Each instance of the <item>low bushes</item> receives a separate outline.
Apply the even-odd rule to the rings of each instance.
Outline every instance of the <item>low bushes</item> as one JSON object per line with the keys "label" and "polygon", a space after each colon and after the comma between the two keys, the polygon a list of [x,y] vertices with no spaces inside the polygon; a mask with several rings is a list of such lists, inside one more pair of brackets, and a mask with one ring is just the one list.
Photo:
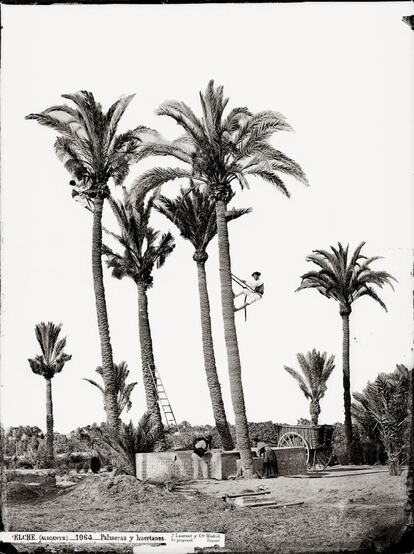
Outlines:
{"label": "low bushes", "polygon": [[357,465],[367,465],[382,464],[386,463],[386,454],[383,444],[379,441],[374,441],[367,438],[359,431],[358,426],[354,426],[353,431],[354,440],[351,446],[351,455],[349,460],[346,451],[345,444],[344,425],[336,422],[333,437],[333,450],[335,459],[339,465],[346,465],[350,463]]}

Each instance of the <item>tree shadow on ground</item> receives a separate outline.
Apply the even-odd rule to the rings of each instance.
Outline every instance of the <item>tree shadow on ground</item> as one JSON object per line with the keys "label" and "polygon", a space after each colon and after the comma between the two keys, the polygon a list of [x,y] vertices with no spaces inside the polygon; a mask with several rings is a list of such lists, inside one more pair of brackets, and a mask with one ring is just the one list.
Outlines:
{"label": "tree shadow on ground", "polygon": [[373,529],[371,534],[372,538],[371,540],[374,544],[375,548],[372,552],[378,552],[390,554],[408,554],[414,552],[414,528],[411,526],[405,526],[396,523],[385,526],[381,526]]}

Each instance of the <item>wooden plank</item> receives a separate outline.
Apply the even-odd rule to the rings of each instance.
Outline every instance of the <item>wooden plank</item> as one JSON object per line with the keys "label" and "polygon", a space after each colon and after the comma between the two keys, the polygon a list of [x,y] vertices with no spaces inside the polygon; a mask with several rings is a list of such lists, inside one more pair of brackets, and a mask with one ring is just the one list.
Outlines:
{"label": "wooden plank", "polygon": [[271,491],[262,491],[260,492],[253,492],[235,495],[226,495],[222,498],[234,498],[243,497],[256,496],[261,495],[270,494]]}
{"label": "wooden plank", "polygon": [[245,506],[247,507],[259,507],[278,508],[282,508],[291,506],[300,505],[304,504],[304,501],[299,501],[301,502],[296,502],[280,504],[272,503],[259,503],[249,504]]}

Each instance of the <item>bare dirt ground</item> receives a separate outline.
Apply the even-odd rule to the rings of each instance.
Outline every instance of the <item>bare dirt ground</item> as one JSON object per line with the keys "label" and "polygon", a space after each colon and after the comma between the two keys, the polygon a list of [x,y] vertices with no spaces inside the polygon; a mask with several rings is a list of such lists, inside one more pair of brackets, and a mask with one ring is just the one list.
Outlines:
{"label": "bare dirt ground", "polygon": [[[89,475],[77,484],[63,483],[57,487],[37,489],[34,494],[18,491],[16,485],[11,485],[5,513],[6,529],[10,531],[139,532],[163,532],[179,531],[220,532],[226,534],[226,550],[237,552],[268,552],[293,553],[316,552],[367,552],[375,543],[376,552],[387,551],[387,545],[395,539],[403,523],[403,508],[405,493],[405,475],[391,478],[386,467],[336,466],[325,472],[304,476],[259,480],[215,481],[211,480],[185,483],[185,492],[169,492],[165,487],[140,482],[130,476]],[[257,491],[260,486],[269,490],[279,503],[304,502],[300,505],[274,509],[268,507],[238,508],[230,505],[221,498],[226,495]],[[46,551],[62,552],[62,547],[50,546]],[[29,549],[16,545],[21,552]]]}

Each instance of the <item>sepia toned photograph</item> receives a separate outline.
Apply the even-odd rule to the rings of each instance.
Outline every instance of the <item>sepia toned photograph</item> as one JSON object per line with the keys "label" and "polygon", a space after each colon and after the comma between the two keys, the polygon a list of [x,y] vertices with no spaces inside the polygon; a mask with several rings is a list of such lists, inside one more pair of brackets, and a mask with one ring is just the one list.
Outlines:
{"label": "sepia toned photograph", "polygon": [[413,8],[410,2],[303,3],[105,4],[2,5],[1,94],[1,507],[0,553],[104,552],[160,553],[215,552],[335,553],[414,552],[414,293],[414,123]]}

